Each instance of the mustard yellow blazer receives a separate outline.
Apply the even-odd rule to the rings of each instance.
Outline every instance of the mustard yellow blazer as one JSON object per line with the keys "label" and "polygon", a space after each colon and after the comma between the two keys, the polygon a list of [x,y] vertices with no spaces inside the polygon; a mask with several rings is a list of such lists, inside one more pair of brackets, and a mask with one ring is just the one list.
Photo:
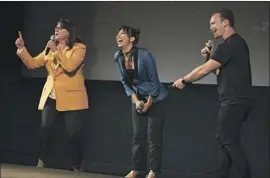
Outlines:
{"label": "mustard yellow blazer", "polygon": [[81,43],[75,43],[72,49],[68,49],[62,50],[58,47],[58,51],[54,53],[51,50],[46,56],[45,53],[46,49],[41,53],[35,57],[31,57],[26,48],[18,49],[17,54],[25,65],[30,69],[38,68],[44,66],[46,67],[48,73],[47,80],[43,88],[38,107],[38,110],[43,110],[45,104],[48,97],[53,89],[55,94],[56,100],[56,110],[61,111],[82,110],[88,108],[88,97],[84,81],[85,82],[82,69],[83,65],[82,63],[85,57],[86,51],[86,46]]}

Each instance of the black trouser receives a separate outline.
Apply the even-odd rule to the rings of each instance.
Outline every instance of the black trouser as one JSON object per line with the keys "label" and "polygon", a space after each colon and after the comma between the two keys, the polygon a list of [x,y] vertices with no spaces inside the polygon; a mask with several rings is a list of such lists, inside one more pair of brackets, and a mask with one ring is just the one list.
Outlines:
{"label": "black trouser", "polygon": [[84,119],[82,116],[84,110],[72,111],[68,111],[60,112],[56,110],[56,101],[50,98],[48,98],[44,108],[42,112],[41,131],[41,152],[40,159],[44,161],[44,159],[48,153],[49,144],[49,140],[51,136],[51,127],[54,122],[58,117],[62,115],[64,117],[66,134],[68,139],[68,144],[71,148],[71,155],[73,166],[80,166],[82,159],[83,150],[82,143],[82,139],[81,135],[82,129],[84,123]]}
{"label": "black trouser", "polygon": [[[143,114],[139,114],[136,110],[135,104],[132,104],[132,111],[133,133],[132,156],[132,162],[133,170],[137,171],[140,173],[145,173],[147,168],[147,146],[148,146],[149,152],[150,169],[157,173],[161,172],[162,145],[163,129],[164,115],[165,105],[165,101],[160,101],[154,104],[150,107],[147,113]],[[148,145],[147,144],[148,141]]]}
{"label": "black trouser", "polygon": [[241,132],[242,123],[248,118],[249,113],[251,109],[251,106],[244,104],[227,104],[229,105],[220,106],[218,114],[218,128],[217,132],[218,150],[218,159],[217,178],[228,178],[230,171],[231,165],[234,164],[237,170],[238,174],[237,178],[250,178],[251,176],[250,170],[245,152],[240,142]]}

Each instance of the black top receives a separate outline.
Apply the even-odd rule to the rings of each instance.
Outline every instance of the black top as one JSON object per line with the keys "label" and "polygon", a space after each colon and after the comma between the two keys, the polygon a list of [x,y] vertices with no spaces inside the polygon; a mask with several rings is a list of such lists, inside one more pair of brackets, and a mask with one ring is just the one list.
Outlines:
{"label": "black top", "polygon": [[219,38],[214,40],[211,52],[210,57],[211,59],[211,55],[212,57],[215,52],[218,46],[224,42],[224,39],[223,38]]}
{"label": "black top", "polygon": [[250,60],[249,49],[247,44],[243,38],[239,34],[235,33],[228,38],[224,40],[224,42],[218,46],[216,50],[211,59],[218,61],[221,65],[220,71],[218,77],[217,75],[217,80],[220,104],[233,104],[237,103],[250,104],[252,96],[251,97],[252,83],[251,71]]}
{"label": "black top", "polygon": [[130,85],[134,85],[135,84],[134,80],[135,82],[135,70],[133,69],[126,69],[126,82]]}
{"label": "black top", "polygon": [[[122,65],[125,75],[125,80],[129,86],[136,85],[137,71],[137,48],[135,47],[131,49],[131,51],[124,54],[122,50],[119,51],[119,56],[122,56]],[[129,57],[128,58],[128,66],[126,69],[125,60],[125,56]],[[135,69],[132,69],[132,64],[134,61],[134,65]]]}

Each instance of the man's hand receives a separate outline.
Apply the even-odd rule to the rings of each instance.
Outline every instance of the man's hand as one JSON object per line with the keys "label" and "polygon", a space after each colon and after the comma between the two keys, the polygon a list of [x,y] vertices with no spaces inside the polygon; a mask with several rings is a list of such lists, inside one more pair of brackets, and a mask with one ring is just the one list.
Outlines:
{"label": "man's hand", "polygon": [[201,54],[205,59],[209,53],[210,55],[210,51],[208,47],[207,46],[205,47],[201,50]]}
{"label": "man's hand", "polygon": [[179,89],[183,89],[185,86],[182,81],[184,79],[181,78],[177,80],[173,83],[173,85],[172,86]]}

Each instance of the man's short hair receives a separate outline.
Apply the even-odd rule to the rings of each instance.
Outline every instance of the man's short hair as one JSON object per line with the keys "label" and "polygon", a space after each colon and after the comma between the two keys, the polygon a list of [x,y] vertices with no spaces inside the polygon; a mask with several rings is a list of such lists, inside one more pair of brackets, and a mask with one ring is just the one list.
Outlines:
{"label": "man's short hair", "polygon": [[229,25],[233,28],[234,28],[235,21],[234,19],[234,15],[232,11],[230,9],[222,8],[221,10],[217,11],[214,12],[213,15],[215,14],[219,14],[221,18],[222,21],[227,19],[229,21]]}

